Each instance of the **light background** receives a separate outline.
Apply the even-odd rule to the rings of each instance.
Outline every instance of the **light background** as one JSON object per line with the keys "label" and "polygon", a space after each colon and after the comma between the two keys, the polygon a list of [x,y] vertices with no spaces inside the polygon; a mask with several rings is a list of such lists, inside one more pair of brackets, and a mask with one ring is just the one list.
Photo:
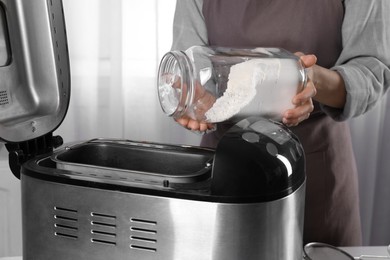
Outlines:
{"label": "light background", "polygon": [[[55,133],[62,136],[66,142],[85,140],[99,137],[122,138],[134,140],[178,144],[198,144],[200,136],[183,129],[162,113],[158,101],[156,91],[156,74],[161,57],[170,49],[172,38],[172,24],[175,5],[175,0],[144,0],[140,1],[122,0],[63,0],[67,27],[72,76],[71,99],[67,116]],[[390,141],[390,103],[387,96],[375,109],[364,116],[351,120],[353,140],[359,170],[361,210],[364,240],[364,245],[384,245],[390,243]],[[7,153],[1,145],[0,171],[2,175],[0,179],[8,189],[0,188],[0,228],[0,246],[0,256],[21,255],[20,198],[20,190],[19,183],[8,170]],[[17,223],[10,226],[6,223]]]}

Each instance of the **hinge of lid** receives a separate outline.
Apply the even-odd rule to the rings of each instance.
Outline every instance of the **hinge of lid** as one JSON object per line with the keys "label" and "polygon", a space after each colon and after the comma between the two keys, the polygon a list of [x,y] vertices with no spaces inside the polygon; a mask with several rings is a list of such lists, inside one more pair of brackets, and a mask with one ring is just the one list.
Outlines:
{"label": "hinge of lid", "polygon": [[9,153],[9,166],[13,174],[20,180],[20,172],[22,164],[28,160],[33,158],[36,156],[51,152],[56,148],[63,144],[63,140],[61,136],[53,136],[51,132],[46,135],[33,139],[21,142],[13,143],[6,143],[5,145]]}

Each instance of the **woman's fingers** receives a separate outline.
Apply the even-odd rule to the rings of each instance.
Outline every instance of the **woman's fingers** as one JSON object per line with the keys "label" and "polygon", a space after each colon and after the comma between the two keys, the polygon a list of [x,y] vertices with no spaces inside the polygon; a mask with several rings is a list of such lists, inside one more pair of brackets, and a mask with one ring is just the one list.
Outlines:
{"label": "woman's fingers", "polygon": [[175,119],[177,123],[190,130],[194,131],[207,132],[205,131],[210,130],[214,129],[214,124],[211,123],[201,122],[185,117],[180,117],[182,118]]}
{"label": "woman's fingers", "polygon": [[316,90],[314,84],[309,80],[305,89],[299,93],[294,97],[292,102],[296,107],[288,110],[284,113],[282,122],[288,126],[295,126],[301,122],[309,117],[311,112],[315,109],[312,100],[312,99],[316,94]]}
{"label": "woman's fingers", "polygon": [[292,103],[297,106],[304,103],[315,96],[317,93],[317,91],[312,81],[309,79],[306,85],[306,87],[293,98]]}
{"label": "woman's fingers", "polygon": [[193,131],[198,131],[200,128],[200,123],[197,121],[190,119],[187,125],[187,128]]}
{"label": "woman's fingers", "polygon": [[300,56],[300,60],[301,60],[305,68],[311,67],[316,64],[317,60],[317,57],[314,55],[302,55],[304,56]]}
{"label": "woman's fingers", "polygon": [[189,121],[189,118],[183,117],[175,119],[175,121],[184,127],[188,128],[187,127]]}
{"label": "woman's fingers", "polygon": [[297,125],[304,120],[305,120],[309,117],[311,112],[312,112],[314,107],[311,99],[309,99],[309,100],[293,109],[288,110],[284,113],[283,118],[282,120],[285,125],[290,126],[295,126]]}
{"label": "woman's fingers", "polygon": [[316,56],[312,54],[306,55],[304,53],[300,52],[296,52],[295,55],[299,57],[303,64],[305,68],[311,67],[311,66],[315,65],[317,61],[317,57]]}

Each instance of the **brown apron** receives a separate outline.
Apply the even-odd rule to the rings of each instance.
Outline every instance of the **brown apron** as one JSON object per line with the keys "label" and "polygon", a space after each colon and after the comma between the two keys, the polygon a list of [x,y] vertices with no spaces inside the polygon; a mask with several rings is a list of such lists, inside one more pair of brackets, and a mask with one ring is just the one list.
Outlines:
{"label": "brown apron", "polygon": [[[341,30],[344,12],[342,0],[229,0],[204,0],[203,9],[210,45],[236,47],[280,47],[293,52],[299,51],[316,55],[318,59],[318,64],[329,69],[334,65],[342,49]],[[315,104],[315,110],[310,118],[291,130],[299,137],[305,150],[306,156],[307,185],[304,236],[304,242],[318,241],[332,244],[338,246],[356,246],[362,243],[360,221],[357,174],[348,124],[344,122],[336,122],[319,110],[319,104]],[[202,140],[202,146],[215,147],[219,139],[230,126],[226,124],[218,124],[218,130],[205,136]]]}

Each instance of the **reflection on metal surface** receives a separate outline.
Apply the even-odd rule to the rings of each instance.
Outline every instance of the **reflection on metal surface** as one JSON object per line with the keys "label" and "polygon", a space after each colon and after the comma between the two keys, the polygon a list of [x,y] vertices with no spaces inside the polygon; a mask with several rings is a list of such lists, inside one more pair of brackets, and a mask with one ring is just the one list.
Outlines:
{"label": "reflection on metal surface", "polygon": [[292,172],[292,167],[290,161],[285,157],[283,155],[277,154],[276,156],[285,166],[287,170],[287,175],[290,176],[291,176],[291,175],[293,171]]}
{"label": "reflection on metal surface", "polygon": [[0,67],[6,66],[10,63],[11,55],[9,45],[9,38],[5,12],[3,7],[0,2]]}
{"label": "reflection on metal surface", "polygon": [[378,255],[369,255],[367,254],[354,257],[347,252],[339,248],[329,244],[317,242],[313,242],[305,245],[304,248],[304,259],[309,260],[326,260],[331,259],[344,260],[348,260],[381,259],[390,259],[390,244],[387,248],[388,256]]}

